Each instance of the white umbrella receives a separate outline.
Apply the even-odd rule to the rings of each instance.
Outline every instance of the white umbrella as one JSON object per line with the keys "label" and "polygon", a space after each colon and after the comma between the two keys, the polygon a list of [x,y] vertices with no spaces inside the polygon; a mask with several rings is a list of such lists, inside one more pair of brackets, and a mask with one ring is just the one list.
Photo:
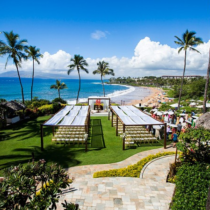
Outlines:
{"label": "white umbrella", "polygon": [[168,114],[167,110],[166,112],[165,110],[164,114]]}
{"label": "white umbrella", "polygon": [[173,115],[174,113],[175,112],[169,111],[168,114]]}
{"label": "white umbrella", "polygon": [[181,113],[180,116],[185,116],[187,114]]}
{"label": "white umbrella", "polygon": [[197,104],[195,102],[191,102],[193,103],[191,103],[189,104],[193,106]]}

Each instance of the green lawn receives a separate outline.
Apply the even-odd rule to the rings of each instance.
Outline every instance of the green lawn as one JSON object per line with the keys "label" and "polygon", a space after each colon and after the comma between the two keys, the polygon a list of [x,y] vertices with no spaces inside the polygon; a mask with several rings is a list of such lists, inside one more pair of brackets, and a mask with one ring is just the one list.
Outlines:
{"label": "green lawn", "polygon": [[[158,148],[163,146],[163,142],[151,144],[142,144],[138,147],[130,149],[122,150],[122,141],[119,136],[116,138],[115,132],[115,128],[111,126],[111,122],[105,117],[92,117],[91,119],[90,138],[88,146],[88,152],[85,152],[84,146],[77,146],[57,144],[51,141],[52,137],[52,128],[48,127],[44,128],[44,151],[40,151],[40,124],[49,118],[47,115],[27,122],[14,125],[7,129],[0,131],[0,169],[13,165],[17,165],[19,163],[27,163],[31,158],[32,151],[34,152],[36,160],[41,159],[45,159],[48,163],[52,162],[56,162],[65,168],[78,165],[98,164],[111,163],[121,161],[139,152],[152,149]],[[2,175],[2,170],[0,171],[0,175]]]}

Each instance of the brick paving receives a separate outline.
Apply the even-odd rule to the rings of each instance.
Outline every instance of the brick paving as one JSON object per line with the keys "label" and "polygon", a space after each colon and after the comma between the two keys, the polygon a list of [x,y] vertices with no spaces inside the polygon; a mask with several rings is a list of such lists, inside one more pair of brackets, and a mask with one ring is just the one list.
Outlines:
{"label": "brick paving", "polygon": [[75,177],[74,181],[71,185],[69,191],[62,194],[59,202],[58,209],[62,209],[61,204],[65,199],[69,202],[78,203],[81,210],[145,210],[149,209],[164,210],[168,210],[172,197],[175,185],[170,183],[166,183],[166,178],[169,167],[169,163],[174,161],[174,156],[169,156],[157,160],[149,164],[144,171],[143,178],[119,177],[115,177],[93,178],[93,173],[102,170],[116,169],[128,166],[137,162],[148,155],[166,151],[176,151],[172,148],[165,150],[161,148],[159,149],[151,150],[139,153],[121,162],[111,164],[93,165],[80,166],[69,168],[68,171],[71,177]]}

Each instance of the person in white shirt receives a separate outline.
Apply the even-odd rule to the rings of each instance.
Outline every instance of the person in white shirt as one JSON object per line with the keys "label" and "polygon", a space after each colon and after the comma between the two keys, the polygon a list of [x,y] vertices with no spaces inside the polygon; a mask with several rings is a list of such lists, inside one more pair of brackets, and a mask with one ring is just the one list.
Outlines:
{"label": "person in white shirt", "polygon": [[181,125],[184,121],[184,118],[182,116],[179,120],[180,123],[181,121]]}
{"label": "person in white shirt", "polygon": [[164,118],[164,122],[167,122],[168,124],[168,114],[166,114]]}

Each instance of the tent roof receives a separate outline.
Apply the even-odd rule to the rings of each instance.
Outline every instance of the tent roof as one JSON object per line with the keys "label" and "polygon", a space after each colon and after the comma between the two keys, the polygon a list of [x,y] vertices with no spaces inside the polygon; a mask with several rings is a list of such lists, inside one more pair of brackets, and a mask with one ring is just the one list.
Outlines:
{"label": "tent roof", "polygon": [[137,108],[133,106],[111,106],[111,107],[113,110],[118,116],[125,125],[160,125],[165,124],[158,121],[156,120],[150,116],[141,111]]}

